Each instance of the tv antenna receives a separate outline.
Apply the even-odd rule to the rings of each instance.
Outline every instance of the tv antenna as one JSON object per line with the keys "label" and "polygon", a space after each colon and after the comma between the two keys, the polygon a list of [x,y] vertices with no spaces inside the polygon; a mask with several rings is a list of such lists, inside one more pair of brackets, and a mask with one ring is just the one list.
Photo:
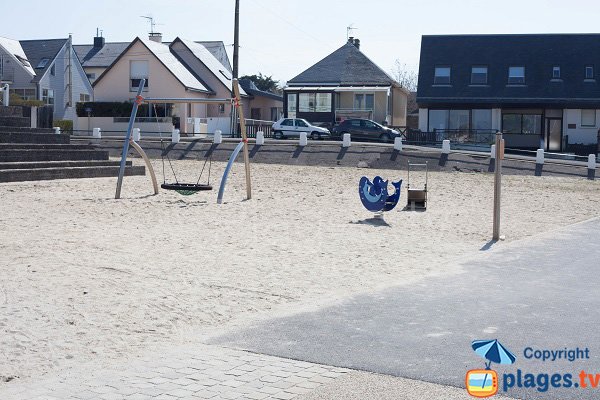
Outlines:
{"label": "tv antenna", "polygon": [[156,25],[163,25],[155,22],[153,17],[149,16],[139,16],[141,17],[149,20],[151,29],[150,32],[150,34],[154,34],[155,32],[154,30]]}
{"label": "tv antenna", "polygon": [[348,40],[351,35],[353,30],[355,30],[359,29],[354,27],[354,22],[347,27],[347,38]]}

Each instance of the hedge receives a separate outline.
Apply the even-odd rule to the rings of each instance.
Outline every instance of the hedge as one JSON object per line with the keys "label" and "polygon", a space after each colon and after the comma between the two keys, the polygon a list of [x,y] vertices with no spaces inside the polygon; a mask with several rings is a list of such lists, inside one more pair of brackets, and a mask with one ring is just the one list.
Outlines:
{"label": "hedge", "polygon": [[[91,109],[90,116],[95,117],[129,117],[132,111],[133,103],[125,101],[126,102],[91,102],[77,103],[76,106],[77,117],[87,117],[88,115],[85,109]],[[138,109],[138,116],[147,116],[149,104],[141,104]],[[156,109],[159,115],[164,115],[163,107],[165,106],[157,104]]]}

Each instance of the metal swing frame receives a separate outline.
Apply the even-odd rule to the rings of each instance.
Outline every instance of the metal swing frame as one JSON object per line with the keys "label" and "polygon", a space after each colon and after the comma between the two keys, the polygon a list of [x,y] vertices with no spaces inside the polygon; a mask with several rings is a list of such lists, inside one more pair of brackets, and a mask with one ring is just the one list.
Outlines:
{"label": "metal swing frame", "polygon": [[[151,175],[154,189],[154,195],[158,194],[158,187],[154,170],[147,156],[140,146],[132,140],[132,132],[139,105],[145,103],[214,103],[233,102],[238,111],[241,128],[242,140],[233,152],[223,176],[221,182],[218,199],[218,203],[221,204],[228,173],[229,173],[232,164],[240,150],[243,148],[246,178],[247,199],[251,200],[251,188],[250,165],[248,147],[248,141],[246,133],[244,116],[240,97],[239,84],[238,79],[233,79],[233,86],[234,98],[218,99],[176,98],[155,98],[151,97],[145,98],[141,96],[145,83],[145,79],[141,79],[133,106],[124,142],[115,196],[115,199],[120,199],[122,185],[125,169],[127,156],[130,144],[137,151],[144,160]],[[168,190],[178,190],[173,188],[165,188],[166,183],[160,186]],[[182,186],[181,190],[193,190],[190,187],[184,188]],[[194,184],[186,184],[176,183],[180,185],[186,186]],[[202,190],[209,190],[213,187],[209,189],[199,189]]]}

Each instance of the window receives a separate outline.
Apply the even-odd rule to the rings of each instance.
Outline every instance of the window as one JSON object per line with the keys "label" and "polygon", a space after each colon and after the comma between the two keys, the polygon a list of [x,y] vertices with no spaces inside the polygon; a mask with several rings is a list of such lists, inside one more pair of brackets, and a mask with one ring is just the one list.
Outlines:
{"label": "window", "polygon": [[429,110],[429,124],[428,131],[440,130],[442,131],[449,130],[453,130],[460,131],[469,130],[471,125],[471,119],[470,110]]}
{"label": "window", "polygon": [[54,91],[50,89],[42,89],[42,101],[46,104],[50,105],[54,104]]}
{"label": "window", "polygon": [[89,102],[90,100],[90,95],[88,94],[82,94],[84,93],[80,94],[80,102]]}
{"label": "window", "polygon": [[36,68],[45,68],[49,61],[49,59],[47,58],[42,58],[39,62]]}
{"label": "window", "polygon": [[358,110],[374,110],[374,94],[355,94],[354,104],[354,108]]}
{"label": "window", "polygon": [[53,64],[50,69],[50,74],[53,76],[55,76],[55,65]]}
{"label": "window", "polygon": [[584,127],[595,127],[596,125],[596,110],[582,109],[581,112],[581,126]]}
{"label": "window", "polygon": [[488,130],[488,131],[492,130],[492,109],[473,109],[471,112],[472,116],[471,117],[472,120],[471,125],[471,129],[478,130]]}
{"label": "window", "polygon": [[21,99],[26,100],[37,100],[36,90],[34,89],[14,89],[10,88],[9,91],[10,94],[14,94],[20,97]]}
{"label": "window", "polygon": [[378,128],[373,122],[366,120],[361,120],[363,127],[367,129],[371,129],[374,130]]}
{"label": "window", "polygon": [[297,94],[295,93],[291,94],[288,94],[287,97],[287,109],[288,113],[292,112],[295,113],[296,111]]}
{"label": "window", "polygon": [[429,110],[429,124],[428,131],[439,130],[443,130],[448,129],[448,124],[449,110]]}
{"label": "window", "polygon": [[434,84],[450,84],[451,72],[451,68],[446,66],[442,66],[438,67],[435,67],[434,82]]}
{"label": "window", "polygon": [[331,93],[299,93],[299,112],[331,112]]}
{"label": "window", "polygon": [[552,70],[552,78],[555,79],[560,79],[561,77],[561,73],[560,66],[554,66]]}
{"label": "window", "polygon": [[483,84],[483,85],[487,84],[488,80],[488,70],[487,66],[474,66],[472,67],[471,76],[471,84]]}
{"label": "window", "polygon": [[593,79],[595,78],[594,73],[594,66],[590,65],[589,65],[585,67],[585,79]]}
{"label": "window", "polygon": [[96,74],[94,73],[87,73],[86,75],[88,79],[88,80],[92,81],[95,80],[96,76]]}
{"label": "window", "polygon": [[271,107],[271,121],[277,121],[279,118],[279,111],[277,107]]}
{"label": "window", "polygon": [[469,110],[450,110],[449,115],[449,119],[448,128],[451,130],[461,130],[459,131],[469,130],[470,124],[470,115]]}
{"label": "window", "polygon": [[524,84],[525,82],[525,67],[521,66],[510,66],[509,69],[508,83],[511,84]]}
{"label": "window", "polygon": [[294,122],[293,119],[284,119],[286,120],[282,121],[281,126],[294,126]]}
{"label": "window", "polygon": [[502,130],[504,133],[527,134],[542,134],[542,118],[541,111],[537,112],[530,111],[530,113],[522,112],[517,112],[507,113],[502,115]]}
{"label": "window", "polygon": [[251,119],[258,120],[262,119],[261,118],[261,109],[259,108],[251,108]]}
{"label": "window", "polygon": [[221,103],[219,104],[218,105],[218,113],[220,114],[224,114],[225,112],[225,104]]}
{"label": "window", "polygon": [[144,89],[146,92],[149,85],[148,79],[149,77],[149,68],[148,61],[144,60],[131,60],[130,63],[130,91],[137,91],[138,88],[142,79],[145,79]]}
{"label": "window", "polygon": [[304,120],[298,119],[296,121],[296,126],[301,127],[308,127],[307,123]]}

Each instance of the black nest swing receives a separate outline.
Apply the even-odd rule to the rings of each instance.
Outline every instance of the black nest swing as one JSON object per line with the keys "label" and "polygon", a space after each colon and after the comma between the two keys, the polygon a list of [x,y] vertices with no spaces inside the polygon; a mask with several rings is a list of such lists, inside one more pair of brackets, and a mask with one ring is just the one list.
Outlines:
{"label": "black nest swing", "polygon": [[[180,194],[186,196],[195,194],[201,191],[208,191],[212,190],[212,186],[210,184],[210,175],[212,163],[212,157],[206,158],[199,176],[196,183],[183,183],[179,181],[167,152],[165,150],[161,136],[161,145],[162,151],[161,155],[163,171],[163,184],[160,185],[162,189],[175,191]],[[166,156],[175,180],[175,183],[167,183],[165,169],[165,164],[164,159]],[[207,183],[200,183],[200,179],[201,179],[207,163],[209,162],[208,176]]]}

